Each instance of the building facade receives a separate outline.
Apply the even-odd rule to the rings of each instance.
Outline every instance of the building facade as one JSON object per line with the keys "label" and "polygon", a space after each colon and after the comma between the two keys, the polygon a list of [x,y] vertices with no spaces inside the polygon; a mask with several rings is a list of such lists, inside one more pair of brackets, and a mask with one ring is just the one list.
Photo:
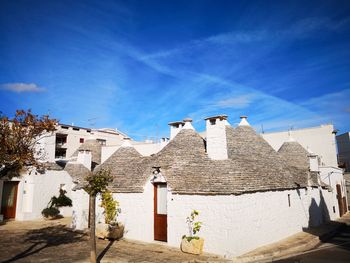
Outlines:
{"label": "building facade", "polygon": [[[129,142],[125,142],[100,165],[95,167],[95,171],[102,169],[109,169],[114,180],[110,187],[114,197],[119,203],[122,210],[117,220],[125,225],[125,237],[148,242],[161,241],[170,246],[178,247],[182,236],[188,234],[186,219],[194,208],[200,212],[199,220],[204,223],[199,235],[205,239],[204,250],[230,258],[237,256],[261,246],[280,240],[311,226],[316,226],[339,217],[343,209],[334,197],[331,186],[321,180],[320,175],[321,168],[316,155],[310,153],[296,141],[285,141],[277,151],[271,147],[265,139],[255,132],[244,117],[238,127],[234,128],[229,125],[225,115],[206,118],[206,141],[195,131],[191,124],[191,120],[187,119],[180,123],[171,123],[171,140],[159,151],[150,156],[144,156]],[[74,176],[77,186],[72,194],[73,202],[73,228],[80,229],[87,228],[88,208],[87,194],[79,188],[79,183],[90,166],[72,162],[70,172]],[[97,221],[103,222],[103,212],[97,204]],[[346,199],[344,189],[340,187],[340,200]]]}

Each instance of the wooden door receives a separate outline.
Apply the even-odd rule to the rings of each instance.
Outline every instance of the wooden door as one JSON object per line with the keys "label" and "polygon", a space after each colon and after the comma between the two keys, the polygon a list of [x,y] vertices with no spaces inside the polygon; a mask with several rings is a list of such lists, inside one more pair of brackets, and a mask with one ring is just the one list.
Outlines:
{"label": "wooden door", "polygon": [[4,216],[4,220],[5,219],[15,218],[16,214],[17,193],[18,189],[18,182],[6,181],[3,185],[2,199],[1,206],[1,212]]}
{"label": "wooden door", "polygon": [[160,241],[167,241],[167,185],[164,183],[156,183],[158,184],[154,184],[154,239]]}
{"label": "wooden door", "polygon": [[340,218],[344,213],[343,202],[341,191],[341,187],[338,183],[336,186],[337,192],[337,197],[339,209]]}

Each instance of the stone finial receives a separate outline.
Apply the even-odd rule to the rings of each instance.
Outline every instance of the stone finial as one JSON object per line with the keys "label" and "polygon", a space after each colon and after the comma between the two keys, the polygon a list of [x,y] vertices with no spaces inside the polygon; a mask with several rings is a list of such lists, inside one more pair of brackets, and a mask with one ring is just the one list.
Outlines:
{"label": "stone finial", "polygon": [[250,126],[250,125],[247,120],[248,117],[246,116],[240,116],[241,120],[238,126]]}
{"label": "stone finial", "polygon": [[123,139],[123,143],[122,143],[121,147],[132,147],[131,140],[132,139],[128,137],[124,137]]}
{"label": "stone finial", "polygon": [[194,129],[191,123],[192,121],[192,119],[188,118],[187,118],[183,120],[184,124],[183,129],[190,129],[194,130]]}

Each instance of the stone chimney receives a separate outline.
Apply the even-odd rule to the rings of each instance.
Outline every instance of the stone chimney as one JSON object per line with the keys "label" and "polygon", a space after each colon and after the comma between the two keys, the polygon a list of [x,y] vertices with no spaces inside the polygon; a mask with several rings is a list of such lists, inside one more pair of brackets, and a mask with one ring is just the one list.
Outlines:
{"label": "stone chimney", "polygon": [[227,115],[220,115],[216,116],[205,118],[206,122],[206,133],[207,153],[210,158],[216,160],[223,160],[228,158],[227,147],[226,132],[226,128],[229,124],[227,121]]}
{"label": "stone chimney", "polygon": [[194,130],[194,129],[191,123],[192,123],[192,119],[188,118],[184,119],[183,122],[184,124],[183,129],[190,129]]}
{"label": "stone chimney", "polygon": [[123,142],[121,146],[122,147],[133,147],[131,143],[131,138],[127,137],[125,137],[123,138]]}
{"label": "stone chimney", "polygon": [[87,168],[90,170],[91,170],[92,159],[92,155],[90,150],[79,150],[77,160],[77,162],[82,164]]}
{"label": "stone chimney", "polygon": [[170,126],[170,140],[172,140],[183,127],[185,123],[181,121],[176,121],[178,122],[171,122],[167,124]]}
{"label": "stone chimney", "polygon": [[309,151],[309,156],[308,154],[310,169],[310,171],[313,171],[318,172],[319,170],[319,168],[318,155],[317,155],[311,151]]}

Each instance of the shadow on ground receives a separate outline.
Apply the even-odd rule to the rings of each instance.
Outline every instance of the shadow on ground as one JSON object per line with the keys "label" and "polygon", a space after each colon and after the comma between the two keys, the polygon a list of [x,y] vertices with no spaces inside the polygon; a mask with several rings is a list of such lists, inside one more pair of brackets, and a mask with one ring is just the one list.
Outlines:
{"label": "shadow on ground", "polygon": [[66,227],[62,225],[52,226],[40,229],[30,230],[24,235],[24,239],[20,242],[30,245],[22,251],[19,251],[18,254],[7,260],[3,261],[3,263],[12,262],[30,256],[50,247],[56,247],[65,244],[71,244],[82,241],[85,235],[82,233],[72,231]]}

